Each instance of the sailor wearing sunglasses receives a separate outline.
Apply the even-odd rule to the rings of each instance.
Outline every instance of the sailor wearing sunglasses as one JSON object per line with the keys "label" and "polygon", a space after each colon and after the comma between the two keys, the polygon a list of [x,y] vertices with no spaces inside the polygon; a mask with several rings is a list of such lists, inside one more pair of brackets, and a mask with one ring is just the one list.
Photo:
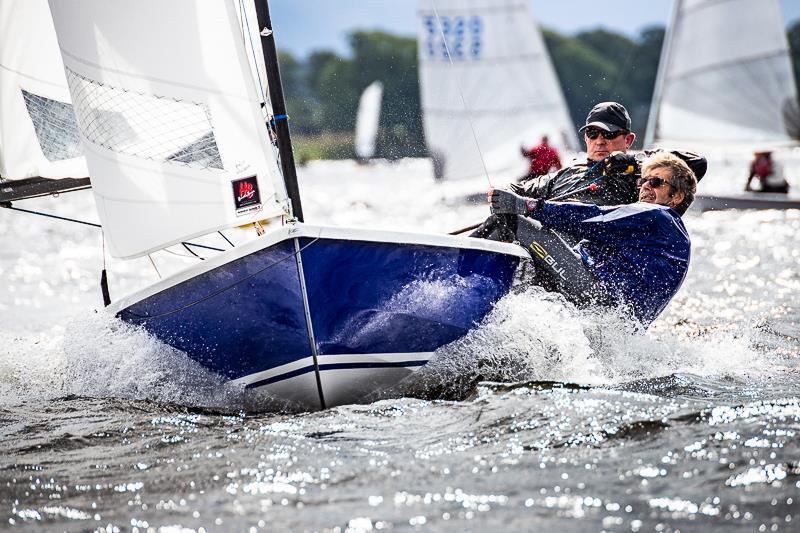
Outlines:
{"label": "sailor wearing sunglasses", "polygon": [[[598,205],[616,205],[632,203],[639,199],[636,181],[641,175],[641,162],[647,157],[662,150],[645,151],[635,156],[628,153],[636,137],[631,128],[631,119],[625,107],[618,102],[600,102],[587,115],[586,122],[580,129],[583,134],[587,150],[587,160],[575,161],[555,174],[536,177],[518,184],[511,184],[509,188],[516,194],[531,198],[568,200]],[[513,217],[491,216],[470,236],[503,241],[513,241],[515,229]],[[698,180],[705,174],[707,165],[705,158],[691,152],[675,151],[670,152],[685,162],[693,172]]]}
{"label": "sailor wearing sunglasses", "polygon": [[[635,202],[639,198],[636,180],[640,175],[641,160],[659,151],[646,151],[636,156],[628,153],[636,137],[632,129],[630,115],[622,104],[615,102],[601,102],[594,106],[587,116],[585,123],[579,130],[583,135],[587,150],[587,160],[576,161],[553,176],[544,176],[516,186],[511,186],[512,191],[523,196],[547,199],[569,195],[570,200],[599,205],[616,205]],[[688,164],[698,180],[705,175],[707,164],[705,158],[691,152],[671,152]],[[592,182],[598,186],[593,189],[586,189]]]}
{"label": "sailor wearing sunglasses", "polygon": [[[537,284],[559,292],[577,304],[596,303],[626,307],[645,328],[659,315],[680,287],[687,271],[690,257],[690,240],[680,216],[692,203],[697,183],[694,173],[682,159],[670,153],[658,153],[643,162],[637,203],[615,206],[597,206],[583,203],[557,202],[525,198],[508,191],[493,189],[489,193],[492,214],[517,216],[515,239],[528,249],[542,279],[537,279]],[[568,235],[579,243],[572,248],[563,240],[562,235]]]}

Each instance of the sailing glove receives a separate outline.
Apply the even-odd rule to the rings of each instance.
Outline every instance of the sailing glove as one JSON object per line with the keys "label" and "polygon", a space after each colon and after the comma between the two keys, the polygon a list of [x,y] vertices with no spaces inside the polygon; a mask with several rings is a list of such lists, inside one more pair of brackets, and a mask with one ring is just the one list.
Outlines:
{"label": "sailing glove", "polygon": [[537,199],[522,197],[512,192],[500,189],[491,189],[489,193],[490,211],[494,214],[505,214],[528,215],[538,207],[541,200]]}
{"label": "sailing glove", "polygon": [[634,155],[617,151],[606,157],[603,164],[603,174],[606,176],[612,176],[624,174],[633,175],[639,175],[641,172],[640,164]]}

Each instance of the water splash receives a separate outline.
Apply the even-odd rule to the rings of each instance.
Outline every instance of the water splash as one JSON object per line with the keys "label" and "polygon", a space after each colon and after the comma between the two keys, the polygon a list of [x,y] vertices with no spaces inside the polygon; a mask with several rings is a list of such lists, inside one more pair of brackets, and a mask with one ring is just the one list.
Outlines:
{"label": "water splash", "polygon": [[10,348],[9,355],[0,362],[0,406],[17,404],[21,402],[47,400],[69,395],[106,398],[110,397],[137,400],[147,400],[191,406],[237,408],[246,400],[243,388],[225,383],[222,377],[208,371],[182,353],[160,342],[142,330],[132,327],[104,313],[91,312],[73,317],[65,326],[42,332],[35,340],[30,337],[0,339]]}
{"label": "water splash", "polygon": [[658,378],[679,373],[688,373],[700,376],[750,375],[771,372],[777,363],[772,352],[758,350],[753,338],[758,328],[735,332],[711,330],[701,335],[679,335],[671,327],[658,331],[644,331],[619,310],[598,308],[578,309],[558,295],[535,288],[510,294],[501,299],[481,325],[459,340],[438,350],[431,362],[401,385],[406,394],[441,395],[452,398],[461,398],[470,393],[478,382],[551,381],[577,383],[596,386],[615,385],[637,380]]}

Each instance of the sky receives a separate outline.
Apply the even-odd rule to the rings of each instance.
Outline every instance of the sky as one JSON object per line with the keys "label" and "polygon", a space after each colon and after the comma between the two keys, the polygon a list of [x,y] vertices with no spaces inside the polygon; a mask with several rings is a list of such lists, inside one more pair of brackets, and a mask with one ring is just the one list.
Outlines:
{"label": "sky", "polygon": [[[379,29],[398,34],[414,35],[416,30],[416,13],[418,0],[270,0],[270,8],[279,48],[291,52],[299,58],[316,49],[331,49],[343,55],[348,52],[346,33],[353,29]],[[529,0],[534,17],[544,26],[566,34],[571,34],[581,30],[601,27],[634,36],[643,28],[653,25],[666,25],[671,9],[671,0]],[[800,19],[800,0],[780,0],[787,24]],[[756,3],[762,0],[749,0]]]}

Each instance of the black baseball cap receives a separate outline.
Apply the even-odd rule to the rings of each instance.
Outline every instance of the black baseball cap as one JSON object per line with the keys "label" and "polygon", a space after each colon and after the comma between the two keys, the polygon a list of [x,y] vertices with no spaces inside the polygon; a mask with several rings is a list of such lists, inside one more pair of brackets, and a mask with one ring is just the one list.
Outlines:
{"label": "black baseball cap", "polygon": [[628,112],[624,106],[616,102],[601,102],[594,106],[586,118],[586,124],[578,130],[582,131],[589,127],[596,127],[606,131],[613,132],[622,130],[631,131],[631,120]]}

